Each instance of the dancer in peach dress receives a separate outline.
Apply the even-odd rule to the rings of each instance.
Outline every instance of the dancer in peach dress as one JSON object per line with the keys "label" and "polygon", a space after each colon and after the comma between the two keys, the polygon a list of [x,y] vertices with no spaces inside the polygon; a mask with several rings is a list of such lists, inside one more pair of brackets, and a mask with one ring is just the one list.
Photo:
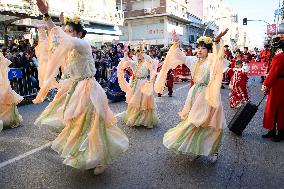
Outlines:
{"label": "dancer in peach dress", "polygon": [[0,53],[0,130],[2,130],[2,128],[12,128],[17,127],[19,126],[21,121],[22,121],[22,118],[17,109],[17,104],[18,104],[24,99],[19,95],[15,92],[15,91],[11,89],[10,83],[8,79],[8,67],[11,63],[9,60],[4,57],[2,53]]}
{"label": "dancer in peach dress", "polygon": [[[49,35],[47,36],[45,31],[41,30],[39,33],[40,37],[38,50],[40,65],[39,71],[40,91],[33,103],[39,103],[43,102],[48,92],[51,88],[58,87],[58,92],[51,103],[47,106],[45,110],[38,120],[37,124],[48,123],[52,125],[54,120],[57,121],[53,124],[63,123],[64,128],[58,136],[52,143],[52,148],[60,154],[64,159],[63,163],[79,169],[91,169],[95,168],[94,173],[99,174],[103,172],[109,164],[128,149],[129,142],[127,137],[120,128],[115,125],[117,121],[115,116],[108,106],[108,101],[104,91],[94,77],[96,71],[94,61],[92,55],[91,46],[85,41],[80,39],[85,31],[84,31],[79,19],[74,17],[67,22],[64,31],[60,27],[56,27],[49,16],[47,7],[41,0],[37,0],[37,4],[41,13],[43,14],[49,30]],[[60,65],[64,67],[64,73],[67,79],[59,86],[55,79],[58,73]]]}
{"label": "dancer in peach dress", "polygon": [[173,33],[174,42],[167,55],[162,68],[158,75],[155,85],[155,91],[158,93],[162,93],[164,88],[166,78],[169,69],[173,69],[179,65],[185,64],[189,67],[193,77],[194,84],[190,89],[183,110],[179,114],[182,120],[177,126],[167,131],[164,136],[163,143],[166,147],[176,152],[189,154],[196,158],[201,155],[206,156],[210,156],[214,163],[217,159],[217,153],[220,142],[222,138],[223,128],[226,122],[225,121],[223,109],[220,96],[220,90],[224,68],[223,49],[222,50],[223,45],[218,44],[222,36],[226,34],[227,30],[218,36],[217,36],[214,41],[208,37],[202,37],[198,39],[197,44],[198,52],[197,57],[193,56],[187,56],[178,48],[179,41],[177,35]]}
{"label": "dancer in peach dress", "polygon": [[[148,128],[152,128],[158,124],[158,117],[156,111],[153,92],[153,83],[155,78],[156,70],[156,63],[151,57],[143,53],[143,49],[140,45],[136,50],[135,56],[131,59],[127,56],[127,52],[125,52],[125,56],[121,61],[118,66],[118,74],[119,84],[121,88],[126,94],[126,102],[128,103],[128,107],[124,115],[124,121],[127,126],[144,126]],[[125,81],[124,74],[124,70],[129,67],[133,70],[133,75],[129,83]],[[150,71],[150,80],[147,79]]]}

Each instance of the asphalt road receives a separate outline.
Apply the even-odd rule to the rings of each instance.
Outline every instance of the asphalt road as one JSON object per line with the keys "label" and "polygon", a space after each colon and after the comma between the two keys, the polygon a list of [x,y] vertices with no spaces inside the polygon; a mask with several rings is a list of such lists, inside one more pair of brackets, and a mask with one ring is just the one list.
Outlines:
{"label": "asphalt road", "polygon": [[[186,155],[177,155],[164,147],[162,143],[163,134],[169,129],[178,124],[180,119],[176,113],[182,109],[188,91],[188,83],[176,84],[173,98],[166,96],[159,98],[155,96],[160,122],[156,128],[152,129],[126,127],[123,123],[119,113],[123,112],[127,106],[124,102],[110,103],[111,108],[118,116],[118,126],[122,128],[129,138],[130,144],[128,151],[110,165],[102,175],[95,176],[92,171],[77,170],[62,164],[62,159],[47,144],[57,136],[46,127],[38,128],[33,123],[46,106],[47,102],[37,105],[26,105],[18,108],[24,119],[21,127],[2,131],[0,135],[0,189],[17,188],[58,188],[62,189],[93,188],[110,188],[125,189],[148,188],[252,188],[284,188],[284,182],[284,147],[284,142],[276,143],[262,139],[261,135],[266,131],[262,128],[263,111],[265,103],[261,105],[259,110],[241,137],[235,136],[226,127],[219,153],[219,160],[214,164],[210,164],[204,156],[192,162]],[[252,102],[260,100],[262,95],[259,91],[260,85],[258,80],[250,82],[249,88]],[[228,107],[228,92],[225,88],[222,92],[222,98],[227,122],[234,116],[234,111]]]}

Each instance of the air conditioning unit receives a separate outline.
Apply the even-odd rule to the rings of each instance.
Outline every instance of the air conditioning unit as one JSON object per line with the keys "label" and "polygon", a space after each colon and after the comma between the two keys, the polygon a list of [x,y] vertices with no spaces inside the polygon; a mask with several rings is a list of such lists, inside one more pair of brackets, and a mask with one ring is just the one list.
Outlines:
{"label": "air conditioning unit", "polygon": [[148,9],[144,9],[144,13],[147,14],[152,14],[152,9],[150,8],[146,8]]}

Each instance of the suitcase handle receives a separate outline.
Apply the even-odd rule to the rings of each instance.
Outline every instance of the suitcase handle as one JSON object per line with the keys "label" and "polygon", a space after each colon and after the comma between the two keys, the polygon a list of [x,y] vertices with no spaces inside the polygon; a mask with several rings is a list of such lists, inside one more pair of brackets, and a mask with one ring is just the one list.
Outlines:
{"label": "suitcase handle", "polygon": [[257,107],[259,107],[263,100],[264,100],[266,96],[265,94],[259,103],[258,103]]}

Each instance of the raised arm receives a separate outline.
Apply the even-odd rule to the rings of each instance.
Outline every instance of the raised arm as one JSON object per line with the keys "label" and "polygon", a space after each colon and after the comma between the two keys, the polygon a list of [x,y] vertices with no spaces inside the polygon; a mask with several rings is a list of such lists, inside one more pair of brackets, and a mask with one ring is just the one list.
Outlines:
{"label": "raised arm", "polygon": [[[117,74],[120,88],[125,92],[128,93],[131,91],[131,88],[129,84],[126,80],[124,76],[124,70],[129,67],[132,68],[132,65],[129,58],[128,57],[128,52],[129,51],[125,50],[124,54],[124,58],[119,62],[117,69]],[[128,48],[124,48],[126,49]]]}
{"label": "raised arm", "polygon": [[43,14],[43,20],[45,20],[47,24],[47,26],[49,30],[55,27],[55,25],[52,20],[48,13],[48,3],[45,4],[42,0],[36,0],[39,11]]}
{"label": "raised arm", "polygon": [[38,44],[35,49],[35,53],[37,57],[38,61],[39,62],[40,62],[38,69],[38,73],[39,85],[41,88],[44,78],[44,72],[46,72],[48,64],[48,38],[47,34],[45,30],[45,25],[42,25],[38,27],[38,36],[39,36],[38,40]]}
{"label": "raised arm", "polygon": [[224,60],[224,54],[223,45],[224,44],[220,43],[221,37],[225,35],[227,33],[228,29],[224,30],[226,31],[220,33],[219,35],[215,37],[213,47],[213,54],[209,58],[210,76],[210,80],[206,90],[206,94],[205,97],[208,102],[211,106],[217,108],[220,104],[220,91],[223,77],[224,67],[226,63]]}
{"label": "raised arm", "polygon": [[7,89],[10,85],[10,83],[8,79],[8,67],[11,63],[11,61],[4,57],[4,56],[0,51],[0,82],[1,80],[0,85],[0,87],[2,91],[0,91],[0,95],[3,90],[4,92],[6,88]]}
{"label": "raised arm", "polygon": [[191,65],[195,62],[197,58],[192,56],[188,56],[188,58],[179,48],[179,41],[178,37],[174,31],[173,34],[173,44],[169,50],[166,57],[163,65],[161,70],[158,75],[157,78],[154,88],[156,93],[162,93],[164,89],[165,84],[168,71],[175,68],[179,65],[186,64],[190,69],[191,67]]}
{"label": "raised arm", "polygon": [[147,68],[149,69],[150,75],[150,82],[154,82],[156,74],[156,69],[157,71],[156,66],[157,68],[156,64],[157,64],[149,55],[145,54],[144,53],[144,58],[146,62]]}

